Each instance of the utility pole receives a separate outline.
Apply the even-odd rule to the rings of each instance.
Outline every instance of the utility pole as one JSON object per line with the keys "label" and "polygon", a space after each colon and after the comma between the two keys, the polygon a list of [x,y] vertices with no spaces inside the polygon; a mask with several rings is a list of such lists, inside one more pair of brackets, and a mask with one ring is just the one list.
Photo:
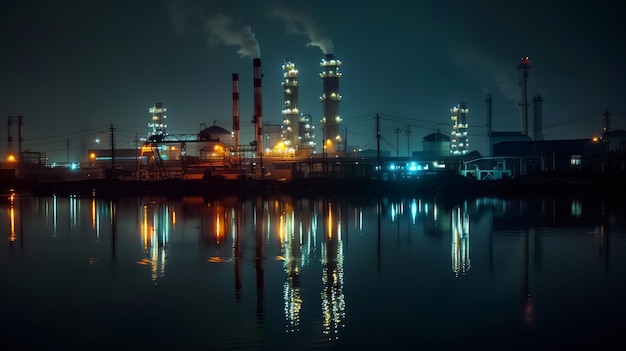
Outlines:
{"label": "utility pole", "polygon": [[411,131],[410,127],[407,123],[407,130],[406,128],[405,132],[407,135],[407,157],[409,157],[411,156],[409,143],[410,139]]}
{"label": "utility pole", "polygon": [[70,142],[69,138],[67,139],[66,140],[66,145],[67,161],[69,165],[70,162]]}
{"label": "utility pole", "polygon": [[110,136],[111,156],[111,178],[114,179],[115,177],[115,129],[112,123],[109,129],[110,131]]}
{"label": "utility pole", "polygon": [[376,114],[376,128],[377,148],[377,166],[378,170],[377,175],[379,181],[381,178],[381,171],[380,150],[380,141],[381,137],[380,126],[380,118],[379,114]]}
{"label": "utility pole", "polygon": [[604,162],[604,169],[605,171],[609,170],[609,165],[610,161],[609,156],[609,138],[610,118],[610,114],[608,110],[606,110],[603,114],[603,130],[602,141],[604,144],[604,155],[605,153]]}
{"label": "utility pole", "polygon": [[345,127],[344,130],[344,153],[347,158],[348,154],[348,148],[347,150],[348,142],[348,136],[347,127]]}
{"label": "utility pole", "polygon": [[397,126],[394,130],[394,132],[396,135],[396,157],[399,158],[399,135],[401,132],[400,128],[398,127]]}

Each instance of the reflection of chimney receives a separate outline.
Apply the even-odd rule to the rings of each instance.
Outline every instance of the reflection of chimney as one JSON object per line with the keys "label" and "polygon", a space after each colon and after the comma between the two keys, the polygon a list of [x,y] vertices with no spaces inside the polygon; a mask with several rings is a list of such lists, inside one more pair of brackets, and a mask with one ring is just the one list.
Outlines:
{"label": "reflection of chimney", "polygon": [[232,93],[233,123],[234,145],[235,149],[239,144],[240,119],[239,104],[239,75],[236,73],[232,73]]}
{"label": "reflection of chimney", "polygon": [[533,106],[534,110],[533,117],[533,140],[543,140],[542,125],[542,104],[543,100],[540,94],[538,94],[533,97]]}
{"label": "reflection of chimney", "polygon": [[257,147],[257,155],[262,155],[263,149],[262,116],[262,97],[261,80],[262,76],[261,69],[261,58],[253,58],[254,94],[254,111],[253,122],[255,125],[255,139]]}

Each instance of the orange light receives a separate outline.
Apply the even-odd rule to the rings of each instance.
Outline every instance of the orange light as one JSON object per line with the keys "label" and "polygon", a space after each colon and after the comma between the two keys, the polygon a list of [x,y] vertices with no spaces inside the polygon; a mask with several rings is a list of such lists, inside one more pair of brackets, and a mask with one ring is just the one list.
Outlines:
{"label": "orange light", "polygon": [[94,160],[95,158],[96,160],[96,154],[92,152],[90,155],[90,159]]}
{"label": "orange light", "polygon": [[596,135],[596,137],[594,137],[593,136],[592,141],[597,142],[599,141],[599,139]]}
{"label": "orange light", "polygon": [[12,155],[8,155],[7,160],[9,162],[16,162],[16,160],[15,156],[11,154]]}

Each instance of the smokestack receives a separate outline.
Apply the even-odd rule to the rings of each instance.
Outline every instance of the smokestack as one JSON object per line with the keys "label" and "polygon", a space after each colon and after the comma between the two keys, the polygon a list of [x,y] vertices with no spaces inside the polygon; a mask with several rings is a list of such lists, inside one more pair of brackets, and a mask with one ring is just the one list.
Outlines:
{"label": "smokestack", "polygon": [[7,121],[7,126],[8,140],[7,138],[8,144],[8,153],[9,157],[13,153],[12,140],[13,140],[11,132],[12,126],[12,122],[13,116],[8,116]]}
{"label": "smokestack", "polygon": [[520,74],[521,96],[522,98],[519,104],[522,108],[521,123],[521,133],[524,135],[528,135],[528,105],[527,90],[528,70],[530,67],[530,60],[528,55],[520,60],[518,67]]}
{"label": "smokestack", "polygon": [[[15,157],[16,160],[21,160],[23,149],[23,116],[8,116],[7,124],[8,150],[8,155]],[[13,144],[13,138],[11,128],[12,130],[12,123],[13,119],[18,119],[18,153],[14,155]]]}
{"label": "smokestack", "polygon": [[233,123],[234,145],[235,150],[239,144],[240,119],[239,104],[239,75],[236,73],[232,73],[232,93]]}
{"label": "smokestack", "polygon": [[490,136],[492,135],[492,109],[493,101],[492,94],[487,94],[487,101],[486,99],[487,105],[487,131],[487,135]]}
{"label": "smokestack", "polygon": [[541,96],[538,94],[533,97],[534,116],[533,123],[533,139],[538,141],[543,140],[542,123],[542,104],[543,100]]}
{"label": "smokestack", "polygon": [[18,159],[21,161],[23,149],[23,116],[18,116]]}
{"label": "smokestack", "polygon": [[261,157],[264,149],[263,143],[262,122],[262,87],[261,80],[262,76],[261,69],[261,58],[253,58],[254,96],[254,113],[253,122],[255,125],[255,138],[257,149],[257,155]]}

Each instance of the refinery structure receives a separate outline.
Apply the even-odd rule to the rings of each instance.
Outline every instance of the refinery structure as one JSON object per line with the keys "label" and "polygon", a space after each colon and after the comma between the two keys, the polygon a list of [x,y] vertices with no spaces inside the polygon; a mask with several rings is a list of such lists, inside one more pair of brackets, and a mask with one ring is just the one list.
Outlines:
{"label": "refinery structure", "polygon": [[[232,73],[232,131],[214,124],[209,126],[202,123],[196,135],[174,135],[167,132],[167,108],[160,101],[148,108],[148,134],[136,142],[135,148],[118,148],[115,142],[115,127],[110,128],[110,148],[87,150],[85,165],[71,165],[92,178],[113,177],[126,180],[201,179],[216,177],[231,179],[272,179],[285,180],[315,177],[354,177],[380,179],[418,178],[427,173],[445,171],[485,179],[528,174],[542,170],[583,169],[587,168],[604,169],[624,164],[621,154],[613,157],[622,161],[611,161],[606,151],[621,150],[625,133],[609,130],[609,112],[604,113],[605,123],[600,140],[582,139],[571,141],[544,141],[543,128],[542,96],[536,93],[532,99],[533,109],[532,129],[529,123],[528,81],[530,66],[530,57],[522,57],[517,67],[519,71],[521,126],[519,132],[498,132],[493,129],[492,94],[487,95],[487,114],[486,119],[488,151],[485,156],[470,148],[468,103],[462,101],[451,109],[451,132],[447,135],[439,132],[428,135],[423,139],[423,151],[413,152],[405,157],[390,157],[388,152],[366,150],[348,152],[349,148],[340,133],[342,122],[339,109],[342,98],[339,89],[341,61],[332,54],[325,54],[320,63],[321,95],[321,113],[303,113],[300,107],[299,72],[295,63],[290,57],[283,61],[281,86],[284,98],[281,124],[263,123],[261,58],[252,58],[253,86],[253,111],[252,122],[254,141],[242,141],[240,135],[242,127],[240,112],[240,82],[238,73]],[[7,162],[3,163],[3,178],[37,177],[37,166],[49,166],[45,154],[22,150],[24,117],[8,116],[8,151]],[[14,150],[12,130],[15,123],[18,127],[19,140],[18,151]],[[315,134],[314,121],[320,121],[321,131]],[[321,137],[320,145],[315,142],[315,136]],[[377,126],[377,137],[380,142],[380,131]]]}
{"label": "refinery structure", "polygon": [[342,74],[338,71],[342,61],[336,60],[332,54],[327,54],[325,58],[321,61],[322,71],[320,74],[323,84],[323,92],[321,98],[323,105],[323,115],[322,119],[323,131],[323,152],[327,154],[334,154],[339,151],[342,143],[340,132],[341,118],[339,114],[339,104],[342,98],[339,92],[339,80]]}

